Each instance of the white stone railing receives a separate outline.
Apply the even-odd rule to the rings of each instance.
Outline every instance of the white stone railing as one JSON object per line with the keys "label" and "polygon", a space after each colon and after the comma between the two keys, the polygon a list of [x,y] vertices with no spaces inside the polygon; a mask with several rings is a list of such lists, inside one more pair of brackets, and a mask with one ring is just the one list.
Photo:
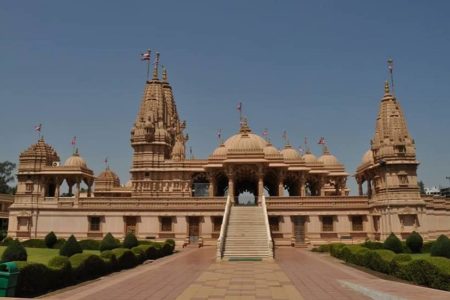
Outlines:
{"label": "white stone railing", "polygon": [[224,248],[225,236],[229,218],[231,207],[232,201],[232,197],[228,195],[226,202],[226,203],[225,209],[222,221],[220,233],[219,237],[217,241],[217,252],[216,256],[217,260],[221,260],[222,258]]}
{"label": "white stone railing", "polygon": [[266,228],[266,235],[267,233],[269,251],[270,251],[272,258],[274,255],[274,246],[273,241],[271,236],[269,223],[267,209],[266,200],[264,195],[262,195],[261,200],[262,207],[264,215],[265,224]]}

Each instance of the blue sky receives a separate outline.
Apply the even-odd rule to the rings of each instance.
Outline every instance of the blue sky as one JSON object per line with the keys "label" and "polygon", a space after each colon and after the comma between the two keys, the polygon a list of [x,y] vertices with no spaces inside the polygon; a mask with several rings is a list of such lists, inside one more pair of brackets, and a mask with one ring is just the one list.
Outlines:
{"label": "blue sky", "polygon": [[[427,185],[449,185],[444,176],[450,176],[450,140],[447,135],[450,125],[450,25],[448,1],[309,1],[142,1],[80,1],[74,2],[52,1],[2,2],[0,9],[0,128],[0,160],[17,161],[19,153],[38,140],[32,126],[42,122],[45,140],[55,147],[63,161],[72,153],[71,138],[77,135],[80,152],[97,175],[104,167],[103,160],[108,155],[111,166],[126,183],[131,162],[130,131],[142,96],[145,78],[145,66],[139,59],[139,53],[148,48],[161,52],[161,62],[167,67],[181,118],[187,120],[190,145],[196,157],[207,157],[217,145],[216,130],[222,128],[224,138],[235,133],[240,125],[236,105],[241,100],[252,130],[259,134],[268,127],[272,143],[281,148],[283,130],[287,130],[291,142],[295,147],[301,144],[305,136],[309,137],[313,152],[320,155],[321,150],[316,143],[320,136],[325,136],[330,149],[346,167],[350,174],[354,172],[374,133],[375,120],[387,75],[386,58],[394,58],[396,93],[407,119],[410,132],[417,143],[417,156],[420,161],[419,177]],[[349,178],[351,186],[355,193],[354,179]]]}

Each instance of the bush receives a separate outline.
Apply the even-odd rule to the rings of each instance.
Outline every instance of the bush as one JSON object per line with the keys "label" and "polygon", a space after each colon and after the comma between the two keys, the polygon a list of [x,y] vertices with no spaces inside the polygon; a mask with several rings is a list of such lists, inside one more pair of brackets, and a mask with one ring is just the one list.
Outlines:
{"label": "bush", "polygon": [[138,246],[138,241],[136,237],[133,233],[127,233],[124,240],[123,245],[124,248],[126,248],[130,249],[134,247]]}
{"label": "bush", "polygon": [[17,283],[15,297],[34,297],[42,294],[50,290],[53,286],[52,280],[58,275],[56,274],[52,274],[52,270],[51,270],[46,266],[42,264],[36,263],[27,263],[18,265],[20,271]]}
{"label": "bush", "polygon": [[70,264],[69,258],[65,256],[55,256],[49,260],[48,265],[49,267],[60,268],[64,267],[66,264]]}
{"label": "bush", "polygon": [[428,242],[424,242],[422,250],[423,253],[430,253],[432,245],[433,245],[434,241],[426,241]]}
{"label": "bush", "polygon": [[403,247],[401,242],[398,238],[394,233],[391,233],[388,238],[384,241],[383,245],[385,249],[390,250],[396,253],[402,253],[403,251]]}
{"label": "bush", "polygon": [[445,290],[449,290],[449,283],[450,277],[444,273],[440,271],[440,269],[432,263],[423,259],[417,259],[419,260],[414,260],[407,264],[404,268],[404,272],[406,275],[407,279],[417,284],[439,289]]}
{"label": "bush", "polygon": [[163,256],[162,253],[161,248],[161,244],[153,244],[155,245],[150,245],[147,249],[145,253],[147,258],[153,260],[157,259]]}
{"label": "bush", "polygon": [[27,252],[23,245],[17,240],[13,240],[8,243],[8,244],[7,248],[5,250],[2,255],[2,261],[27,261]]}
{"label": "bush", "polygon": [[133,252],[137,259],[139,264],[142,264],[147,258],[145,252],[141,247],[137,246],[135,247],[134,247],[130,250]]}
{"label": "bush", "polygon": [[113,250],[112,249],[112,253],[116,255],[118,264],[120,269],[129,269],[134,267],[138,264],[138,260],[132,251],[126,248],[117,248]]}
{"label": "bush", "polygon": [[390,274],[402,279],[406,279],[407,281],[407,276],[404,270],[404,268],[412,259],[411,255],[407,254],[396,254],[390,263]]}
{"label": "bush", "polygon": [[100,257],[105,261],[107,270],[108,272],[112,272],[119,271],[120,269],[117,259],[116,255],[111,251],[113,250],[106,250],[102,252],[101,253]]}
{"label": "bush", "polygon": [[47,246],[44,240],[38,239],[31,239],[27,240],[20,243],[25,247],[32,248],[47,248]]}
{"label": "bush", "polygon": [[165,242],[167,243],[164,243],[161,249],[161,255],[164,256],[170,255],[173,254],[174,246],[172,244]]}
{"label": "bush", "polygon": [[340,258],[340,253],[343,248],[344,246],[345,248],[345,244],[341,243],[335,243],[330,245],[330,254],[335,257],[338,258]]}
{"label": "bush", "polygon": [[55,256],[48,262],[48,266],[53,273],[56,273],[58,276],[52,280],[53,288],[61,288],[72,284],[73,280],[73,273],[71,264],[68,257],[64,256]]}
{"label": "bush", "polygon": [[174,252],[176,244],[174,240],[172,239],[167,239],[165,242],[165,243],[170,245],[171,247],[170,254],[172,254]]}
{"label": "bush", "polygon": [[4,246],[8,246],[11,241],[12,241],[14,240],[10,237],[6,237],[2,240],[1,245]]}
{"label": "bush", "polygon": [[100,241],[96,240],[88,239],[87,240],[83,240],[79,241],[80,247],[84,250],[99,250],[100,248]]}
{"label": "bush", "polygon": [[82,253],[82,250],[79,244],[76,239],[73,235],[71,235],[61,248],[59,252],[60,255],[70,257],[78,253]]}
{"label": "bush", "polygon": [[112,250],[120,247],[120,242],[117,242],[119,241],[115,239],[111,233],[107,233],[103,239],[100,244],[99,250],[102,251],[108,250]]}
{"label": "bush", "polygon": [[414,231],[408,236],[408,237],[406,240],[406,244],[408,247],[412,252],[413,253],[419,253],[422,251],[423,243],[423,239],[420,234]]}
{"label": "bush", "polygon": [[46,235],[44,240],[47,247],[48,248],[53,248],[57,241],[57,237],[53,231],[52,231]]}
{"label": "bush", "polygon": [[102,276],[106,274],[107,268],[105,261],[96,255],[92,254],[79,253],[74,255],[70,257],[70,261],[74,270],[74,277],[77,282],[94,279]]}
{"label": "bush", "polygon": [[431,257],[432,256],[440,256],[448,258],[450,258],[450,240],[447,236],[443,235],[442,235],[438,237],[438,238],[433,244],[430,250]]}
{"label": "bush", "polygon": [[59,238],[55,244],[53,245],[53,249],[61,249],[61,248],[64,244],[66,241],[67,240],[63,238]]}
{"label": "bush", "polygon": [[367,240],[360,246],[373,250],[384,249],[383,243],[379,242],[369,241],[371,240]]}

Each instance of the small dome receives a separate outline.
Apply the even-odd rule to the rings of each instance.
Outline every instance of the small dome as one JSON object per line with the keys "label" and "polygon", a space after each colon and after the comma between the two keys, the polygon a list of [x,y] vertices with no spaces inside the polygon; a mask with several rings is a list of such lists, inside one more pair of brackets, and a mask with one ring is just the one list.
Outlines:
{"label": "small dome", "polygon": [[324,154],[318,158],[318,161],[323,163],[326,167],[330,167],[338,165],[340,165],[340,163],[335,156],[330,153],[328,149],[327,145],[324,145]]}
{"label": "small dome", "polygon": [[362,158],[361,164],[363,165],[368,164],[372,164],[374,163],[374,159],[372,150],[370,149],[366,151]]}
{"label": "small dome", "polygon": [[222,144],[217,148],[216,148],[212,154],[212,156],[219,157],[221,157],[226,156],[227,152],[227,149],[224,144]]}
{"label": "small dome", "polygon": [[237,134],[229,139],[225,142],[225,146],[231,151],[241,152],[254,151],[262,151],[267,144],[264,139],[254,134]]}
{"label": "small dome", "polygon": [[99,180],[110,181],[118,181],[120,184],[120,180],[117,174],[111,170],[110,169],[108,166],[105,170],[99,174],[99,176],[95,179]]}
{"label": "small dome", "polygon": [[291,146],[287,144],[283,150],[281,150],[281,154],[282,154],[284,159],[287,160],[301,160],[302,158],[299,152]]}
{"label": "small dome", "polygon": [[45,142],[43,137],[41,137],[38,142],[38,143],[32,145],[26,150],[20,154],[20,160],[24,160],[31,159],[41,158],[45,161],[47,165],[52,165],[53,162],[59,162],[60,160],[59,156],[53,148]]}
{"label": "small dome", "polygon": [[280,155],[280,153],[277,148],[275,148],[272,144],[268,143],[266,147],[264,147],[264,154],[268,156],[279,155]]}
{"label": "small dome", "polygon": [[317,161],[317,159],[315,155],[314,155],[309,151],[307,151],[303,156],[303,160],[307,163],[316,163]]}
{"label": "small dome", "polygon": [[87,165],[84,159],[79,155],[78,150],[77,148],[75,152],[75,153],[65,161],[64,166],[69,167],[80,167],[87,168]]}

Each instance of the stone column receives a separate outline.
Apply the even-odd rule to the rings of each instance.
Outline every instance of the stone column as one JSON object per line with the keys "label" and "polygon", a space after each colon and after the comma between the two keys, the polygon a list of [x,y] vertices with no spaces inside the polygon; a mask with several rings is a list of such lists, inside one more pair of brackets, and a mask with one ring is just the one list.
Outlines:
{"label": "stone column", "polygon": [[363,195],[363,191],[362,182],[358,182],[358,188],[359,196],[362,196]]}
{"label": "stone column", "polygon": [[91,195],[92,183],[90,183],[88,184],[87,193],[87,197],[91,197]]}
{"label": "stone column", "polygon": [[321,176],[319,179],[319,184],[318,182],[319,188],[319,195],[321,196],[325,196],[325,190],[323,189],[324,183],[325,181],[323,177]]}
{"label": "stone column", "polygon": [[284,195],[284,187],[283,180],[281,179],[279,179],[278,186],[278,196],[281,197]]}
{"label": "stone column", "polygon": [[55,196],[57,202],[59,200],[60,194],[60,187],[62,183],[60,179],[58,178],[56,178]]}
{"label": "stone column", "polygon": [[260,173],[258,175],[258,198],[262,197],[264,194],[264,188],[263,175],[264,174]]}
{"label": "stone column", "polygon": [[367,188],[369,199],[372,195],[372,187],[371,180],[367,180]]}
{"label": "stone column", "polygon": [[214,197],[214,196],[216,192],[215,189],[216,191],[216,186],[215,177],[211,175],[210,177],[209,175],[209,179],[210,185],[209,183],[209,188],[208,193],[209,191],[209,197]]}
{"label": "stone column", "polygon": [[229,176],[228,181],[228,195],[233,198],[234,198],[234,178],[231,176]]}

